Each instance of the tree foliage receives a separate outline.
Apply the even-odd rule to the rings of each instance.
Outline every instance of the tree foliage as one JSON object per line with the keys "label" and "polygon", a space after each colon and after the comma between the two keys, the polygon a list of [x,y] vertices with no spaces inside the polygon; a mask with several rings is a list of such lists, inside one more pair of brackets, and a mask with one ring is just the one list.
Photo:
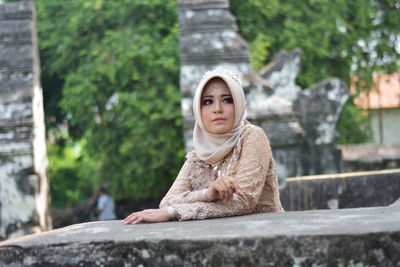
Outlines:
{"label": "tree foliage", "polygon": [[370,77],[372,72],[381,70],[391,73],[398,69],[399,51],[400,33],[398,25],[400,8],[400,2],[393,0],[356,0],[352,1],[340,0],[309,0],[301,1],[267,0],[251,0],[247,1],[231,0],[231,9],[238,21],[240,31],[246,40],[250,42],[252,63],[255,68],[259,69],[270,61],[277,52],[282,49],[289,50],[299,46],[303,51],[302,64],[302,70],[298,78],[298,83],[304,88],[323,79],[335,76],[349,83],[350,76],[363,74]]}
{"label": "tree foliage", "polygon": [[83,141],[71,143],[71,140],[65,139],[59,139],[59,142],[55,144],[48,144],[47,146],[48,156],[50,160],[49,165],[49,175],[51,179],[51,183],[50,183],[52,206],[56,208],[61,208],[73,206],[86,200],[89,196],[93,195],[93,189],[97,187],[98,182],[97,180],[99,167],[98,162],[91,160],[90,156],[85,154]]}
{"label": "tree foliage", "polygon": [[[179,89],[178,32],[176,1],[154,0],[135,1],[131,0],[108,1],[104,0],[36,0],[39,33],[42,76],[47,120],[54,119],[59,123],[66,121],[70,126],[66,144],[50,146],[49,152],[53,195],[58,194],[56,203],[62,203],[63,196],[71,201],[82,199],[83,193],[73,195],[74,190],[88,194],[91,188],[107,182],[115,197],[141,199],[159,196],[171,184],[183,160],[183,151]],[[273,0],[231,0],[231,9],[237,19],[241,33],[250,44],[253,67],[258,69],[267,64],[279,50],[301,47],[303,51],[302,68],[297,82],[304,88],[325,78],[336,76],[350,84],[350,77],[356,77],[360,89],[369,88],[373,71],[381,70],[389,73],[398,69],[398,54],[395,48],[399,41],[399,2],[392,0],[313,0],[295,1]],[[360,113],[351,102],[343,113],[339,127],[343,142],[354,142],[362,140],[362,131],[348,132],[349,125],[361,124]],[[355,141],[348,136],[358,136]],[[80,152],[76,154],[77,145]]]}
{"label": "tree foliage", "polygon": [[[247,1],[231,0],[231,9],[238,21],[240,32],[250,44],[252,64],[254,68],[259,69],[268,63],[280,49],[290,50],[299,46],[303,52],[301,64],[301,71],[297,79],[298,84],[305,88],[321,80],[332,77],[337,77],[357,89],[355,96],[362,91],[371,90],[375,87],[372,78],[374,72],[392,73],[399,70],[400,30],[398,25],[400,20],[400,2],[396,0],[312,0],[296,1],[274,0],[251,0]],[[371,135],[366,130],[369,120],[353,103],[354,95],[346,105],[337,126],[340,135],[339,143],[358,143],[368,141]]]}
{"label": "tree foliage", "polygon": [[117,198],[146,198],[158,196],[168,188],[178,171],[183,159],[179,82],[178,45],[177,23],[175,3],[161,0],[145,1],[119,0],[121,1],[85,0],[62,1],[36,0],[38,19],[43,77],[42,81],[45,93],[60,89],[50,85],[62,85],[62,93],[52,101],[59,101],[61,109],[62,119],[66,119],[70,125],[75,140],[85,139],[87,156],[99,163],[97,172],[92,174],[98,176],[97,184],[106,183]]}

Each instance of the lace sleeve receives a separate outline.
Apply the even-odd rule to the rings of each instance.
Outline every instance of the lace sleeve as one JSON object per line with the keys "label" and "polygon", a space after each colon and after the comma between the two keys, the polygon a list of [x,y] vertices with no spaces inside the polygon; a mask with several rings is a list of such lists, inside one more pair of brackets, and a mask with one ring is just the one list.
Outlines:
{"label": "lace sleeve", "polygon": [[161,201],[159,207],[164,208],[171,206],[172,204],[187,203],[192,203],[200,201],[204,201],[203,194],[203,190],[193,190],[191,183],[189,179],[189,173],[192,167],[192,163],[190,160],[186,160],[179,173],[175,181],[169,190],[166,195]]}
{"label": "lace sleeve", "polygon": [[247,214],[252,213],[256,206],[265,183],[268,170],[271,159],[271,149],[267,137],[261,128],[252,126],[247,135],[243,137],[241,155],[236,167],[236,172],[231,176],[239,183],[240,189],[240,193],[234,195],[232,200],[229,204],[224,204],[220,201],[213,202],[179,203],[175,203],[171,206],[176,210],[178,219],[183,220],[201,219],[217,217],[222,217]]}

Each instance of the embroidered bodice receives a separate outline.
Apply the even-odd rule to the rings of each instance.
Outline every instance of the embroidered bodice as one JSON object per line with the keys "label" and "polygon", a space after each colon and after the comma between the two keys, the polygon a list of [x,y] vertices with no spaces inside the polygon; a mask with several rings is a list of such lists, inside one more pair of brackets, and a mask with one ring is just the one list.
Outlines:
{"label": "embroidered bodice", "polygon": [[[279,197],[279,192],[276,174],[275,164],[268,139],[264,132],[260,127],[250,124],[246,124],[245,128],[236,145],[228,155],[220,162],[213,166],[204,162],[197,157],[195,152],[187,153],[186,160],[177,177],[174,183],[160,204],[160,208],[172,207],[176,210],[178,220],[186,220],[212,218],[266,212],[276,212],[283,211]],[[208,188],[211,183],[216,179],[218,172],[222,175],[231,177],[237,181],[240,187],[240,192],[233,195],[233,200],[226,204],[219,201],[207,202],[203,196],[203,190]]]}

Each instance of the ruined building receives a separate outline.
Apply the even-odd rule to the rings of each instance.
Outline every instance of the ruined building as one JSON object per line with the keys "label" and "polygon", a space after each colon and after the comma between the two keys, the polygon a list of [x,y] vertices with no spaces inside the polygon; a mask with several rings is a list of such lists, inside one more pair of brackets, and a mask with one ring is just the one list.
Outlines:
{"label": "ruined building", "polygon": [[192,148],[191,138],[194,121],[192,110],[192,100],[196,86],[205,72],[219,66],[223,67],[237,74],[242,81],[248,106],[248,119],[263,128],[266,132],[270,140],[277,165],[279,177],[282,183],[283,178],[304,175],[340,172],[340,152],[335,147],[335,126],[342,108],[348,97],[347,87],[338,79],[332,79],[324,81],[303,90],[294,82],[300,70],[301,51],[297,48],[289,52],[283,51],[277,54],[272,62],[258,73],[252,69],[249,62],[249,49],[244,39],[240,36],[235,19],[229,11],[229,0],[210,1],[202,0],[178,0],[180,31],[180,60],[181,64],[180,81],[181,92],[183,96],[182,105],[184,120],[184,133],[187,151]]}

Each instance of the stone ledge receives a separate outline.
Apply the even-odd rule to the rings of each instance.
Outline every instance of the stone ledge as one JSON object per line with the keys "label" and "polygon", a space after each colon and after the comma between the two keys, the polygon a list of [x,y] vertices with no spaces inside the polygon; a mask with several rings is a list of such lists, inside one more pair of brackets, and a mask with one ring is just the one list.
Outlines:
{"label": "stone ledge", "polygon": [[335,174],[307,176],[290,178],[286,178],[286,185],[280,189],[281,201],[285,210],[298,210],[331,209],[356,208],[386,206],[392,203],[400,197],[400,169]]}
{"label": "stone ledge", "polygon": [[400,204],[387,207],[363,208],[356,209],[326,210],[262,214],[196,221],[133,225],[123,226],[120,221],[94,222],[74,225],[39,234],[31,235],[6,241],[0,243],[0,266],[43,265],[57,266],[64,265],[77,265],[92,266],[96,265],[117,266],[212,266],[289,266],[297,264],[309,266],[313,264],[320,266],[333,266],[356,264],[383,266],[399,266],[400,258]]}

